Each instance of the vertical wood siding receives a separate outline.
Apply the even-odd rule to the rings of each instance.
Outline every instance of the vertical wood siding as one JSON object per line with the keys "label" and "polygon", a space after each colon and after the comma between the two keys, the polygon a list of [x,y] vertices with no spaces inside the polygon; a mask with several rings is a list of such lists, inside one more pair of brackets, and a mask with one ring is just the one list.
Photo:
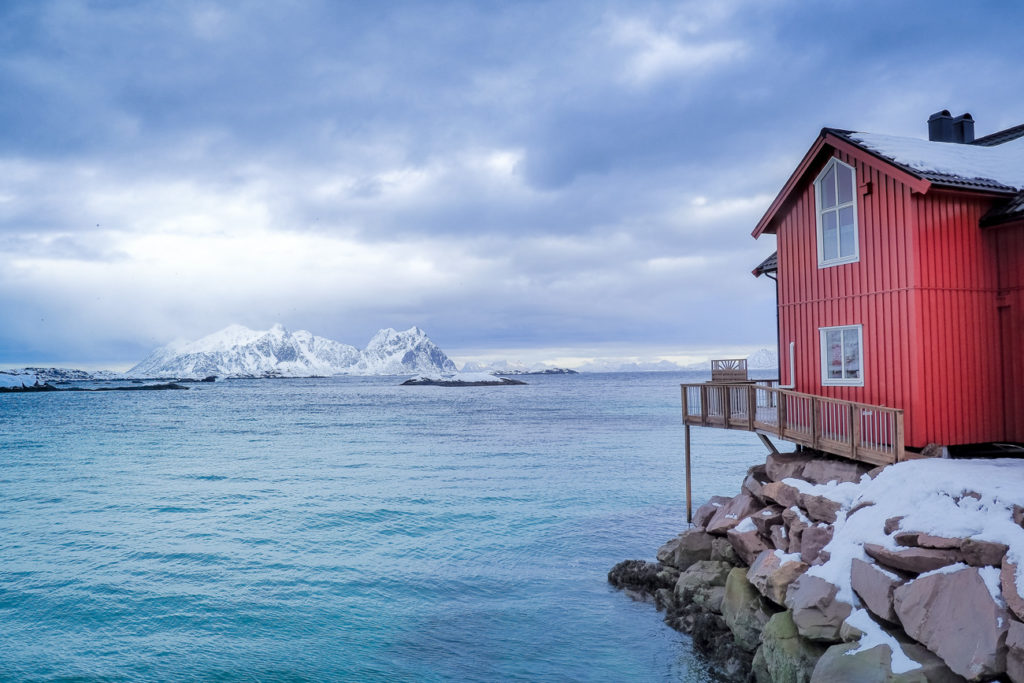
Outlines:
{"label": "vertical wood siding", "polygon": [[[910,293],[914,268],[911,227],[914,221],[910,190],[874,166],[837,151],[836,157],[855,168],[859,187],[870,181],[872,190],[866,196],[858,190],[858,234],[860,258],[859,262],[818,269],[814,186],[810,181],[793,199],[792,206],[777,225],[779,274],[780,339],[783,354],[781,376],[789,377],[788,343],[796,342],[795,390],[848,400],[909,410],[907,397],[914,393],[912,326],[905,324],[914,317]],[[864,387],[823,386],[821,380],[819,328],[823,327],[862,324],[863,332]],[[908,421],[907,445],[915,445],[912,423]],[[825,158],[810,171],[812,179],[827,162]]]}
{"label": "vertical wood siding", "polygon": [[1003,309],[1000,333],[1004,335],[1000,350],[1000,361],[1002,368],[1005,429],[1007,440],[1024,442],[1024,222],[1009,226],[987,230],[987,237],[994,247],[998,264],[997,307]]}

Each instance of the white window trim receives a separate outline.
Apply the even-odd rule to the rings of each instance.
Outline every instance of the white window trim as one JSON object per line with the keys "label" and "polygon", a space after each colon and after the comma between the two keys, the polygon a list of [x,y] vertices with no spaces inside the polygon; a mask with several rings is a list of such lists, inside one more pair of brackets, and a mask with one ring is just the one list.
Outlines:
{"label": "white window trim", "polygon": [[[814,181],[818,265],[819,269],[842,265],[859,261],[859,219],[857,207],[858,201],[856,168],[841,161],[837,158],[833,157],[825,166]],[[821,181],[828,170],[837,165],[841,165],[850,169],[852,175],[853,191],[852,203],[854,230],[854,252],[852,256],[826,260],[824,256],[824,244],[822,222]],[[837,202],[836,210],[845,204],[839,205]]]}
{"label": "white window trim", "polygon": [[[819,328],[819,337],[821,372],[820,371],[822,386],[864,386],[864,380],[866,369],[862,325],[857,324],[853,325],[847,325],[824,327]],[[826,341],[826,336],[829,331],[843,330],[856,329],[858,336],[858,346],[860,354],[860,377],[855,379],[836,379],[828,377],[828,351]]]}

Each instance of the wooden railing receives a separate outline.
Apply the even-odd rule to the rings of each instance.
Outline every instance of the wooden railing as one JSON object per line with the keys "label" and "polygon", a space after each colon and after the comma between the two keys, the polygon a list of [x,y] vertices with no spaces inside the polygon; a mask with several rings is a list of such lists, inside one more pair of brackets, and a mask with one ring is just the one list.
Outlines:
{"label": "wooden railing", "polygon": [[771,382],[735,384],[719,383],[682,384],[683,423],[688,425],[752,431],[776,436],[791,442],[843,457],[879,465],[901,461],[904,456],[903,410],[846,401],[779,389]]}
{"label": "wooden railing", "polygon": [[740,359],[715,359],[711,361],[711,374],[713,382],[742,382],[748,380],[748,375],[747,358]]}

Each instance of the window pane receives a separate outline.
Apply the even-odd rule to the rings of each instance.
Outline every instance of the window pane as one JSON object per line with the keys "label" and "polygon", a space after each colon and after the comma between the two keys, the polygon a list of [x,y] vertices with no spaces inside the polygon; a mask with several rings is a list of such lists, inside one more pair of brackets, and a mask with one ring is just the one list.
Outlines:
{"label": "window pane", "polygon": [[837,221],[837,215],[835,211],[822,213],[823,260],[827,261],[839,258],[838,232],[836,223]]}
{"label": "window pane", "polygon": [[835,167],[833,165],[821,180],[820,191],[822,203],[822,209],[829,208],[836,206],[835,171]]}
{"label": "window pane", "polygon": [[852,207],[846,207],[839,210],[838,214],[839,218],[839,256],[844,257],[853,256],[855,252],[855,238],[854,211]]}
{"label": "window pane", "polygon": [[842,332],[838,330],[826,331],[826,351],[827,377],[830,379],[843,379],[842,342]]}
{"label": "window pane", "polygon": [[853,201],[853,174],[852,169],[842,165],[837,165],[836,167],[838,174],[838,200],[840,204]]}
{"label": "window pane", "polygon": [[844,378],[849,379],[860,379],[860,367],[861,363],[858,331],[854,329],[843,330],[844,362]]}

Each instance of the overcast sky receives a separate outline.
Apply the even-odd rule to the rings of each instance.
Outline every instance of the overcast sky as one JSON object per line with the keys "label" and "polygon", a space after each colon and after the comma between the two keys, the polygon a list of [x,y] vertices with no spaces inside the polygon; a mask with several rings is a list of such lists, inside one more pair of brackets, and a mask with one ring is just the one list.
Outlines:
{"label": "overcast sky", "polygon": [[1024,12],[1018,3],[974,2],[694,2],[121,2],[4,2],[0,13],[0,363],[129,364],[169,340],[199,337],[235,322],[263,330],[277,323],[362,346],[378,328],[420,326],[452,356],[532,360],[613,356],[692,358],[775,346],[774,287],[749,270],[774,249],[774,237],[753,241],[749,232],[823,126],[924,137],[927,115],[942,108],[974,114],[979,135],[1024,122],[1024,75],[1019,38]]}

